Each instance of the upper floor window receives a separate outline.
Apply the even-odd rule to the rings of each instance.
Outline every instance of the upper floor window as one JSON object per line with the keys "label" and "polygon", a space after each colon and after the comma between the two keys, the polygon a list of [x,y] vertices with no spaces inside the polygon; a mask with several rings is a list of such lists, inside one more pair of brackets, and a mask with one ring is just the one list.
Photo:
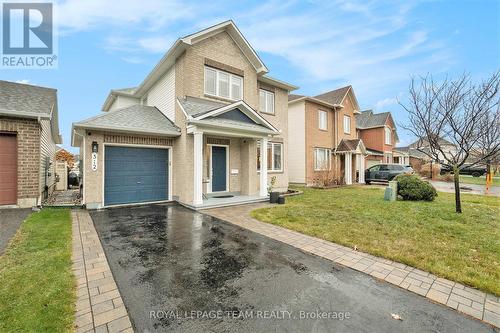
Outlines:
{"label": "upper floor window", "polygon": [[392,143],[391,139],[392,133],[391,129],[387,127],[385,127],[385,144],[391,145],[390,144]]}
{"label": "upper floor window", "polygon": [[237,100],[242,99],[243,93],[243,81],[242,77],[209,67],[205,67],[204,84],[205,94],[216,96],[228,99]]}
{"label": "upper floor window", "polygon": [[263,89],[260,89],[259,93],[260,103],[260,111],[265,113],[274,114],[274,93]]}
{"label": "upper floor window", "polygon": [[320,148],[315,148],[314,151],[314,171],[330,170],[331,165],[330,156],[330,149]]}
{"label": "upper floor window", "polygon": [[350,134],[351,132],[351,117],[346,115],[344,115],[343,126],[345,135],[346,134]]}
{"label": "upper floor window", "polygon": [[327,124],[327,112],[322,110],[319,110],[318,113],[319,125],[318,125],[320,130],[327,130],[328,125]]}

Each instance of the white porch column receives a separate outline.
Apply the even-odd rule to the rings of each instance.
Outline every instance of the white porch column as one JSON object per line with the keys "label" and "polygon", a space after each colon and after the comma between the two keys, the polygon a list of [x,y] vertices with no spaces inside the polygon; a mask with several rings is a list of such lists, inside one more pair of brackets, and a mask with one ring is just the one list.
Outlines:
{"label": "white porch column", "polygon": [[352,183],[352,153],[346,153],[345,156],[345,181],[346,185],[351,185]]}
{"label": "white porch column", "polygon": [[259,195],[262,197],[267,196],[267,178],[268,174],[267,165],[267,151],[268,139],[263,137],[260,141],[260,188]]}
{"label": "white porch column", "polygon": [[359,177],[359,181],[357,181],[361,184],[364,184],[365,182],[365,156],[362,154],[359,155],[360,161],[360,166]]}
{"label": "white porch column", "polygon": [[194,170],[194,185],[193,190],[194,194],[193,199],[193,205],[201,205],[203,202],[203,192],[202,188],[203,182],[203,132],[194,132],[193,156]]}

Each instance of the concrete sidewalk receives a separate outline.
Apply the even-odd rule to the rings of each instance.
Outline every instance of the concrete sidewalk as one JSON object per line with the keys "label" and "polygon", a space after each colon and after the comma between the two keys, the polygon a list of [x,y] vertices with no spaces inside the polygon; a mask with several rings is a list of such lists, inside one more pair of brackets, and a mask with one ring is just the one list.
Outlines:
{"label": "concrete sidewalk", "polygon": [[277,226],[262,222],[250,217],[250,212],[254,209],[271,206],[267,203],[244,205],[234,207],[210,209],[201,212],[247,229],[298,248],[304,251],[330,260],[348,267],[365,273],[427,298],[435,302],[449,307],[500,328],[500,298],[446,279],[440,278],[427,272],[399,263],[354,250],[350,248],[309,236]]}

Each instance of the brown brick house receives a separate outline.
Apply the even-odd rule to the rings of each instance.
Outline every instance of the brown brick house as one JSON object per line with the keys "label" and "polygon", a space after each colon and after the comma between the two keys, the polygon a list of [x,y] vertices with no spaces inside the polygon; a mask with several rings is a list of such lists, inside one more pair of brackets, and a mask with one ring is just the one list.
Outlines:
{"label": "brown brick house", "polygon": [[294,148],[289,150],[289,175],[291,183],[313,185],[326,172],[331,172],[331,177],[335,178],[350,184],[356,181],[364,183],[364,172],[358,172],[364,169],[366,151],[363,141],[359,139],[356,127],[356,117],[359,113],[359,106],[352,86],[346,86],[317,96],[289,95],[289,145]]}
{"label": "brown brick house", "polygon": [[399,140],[395,123],[390,112],[375,113],[371,110],[366,110],[356,115],[356,128],[358,133],[358,137],[363,140],[368,152],[366,159],[366,167],[381,163],[389,163],[408,164],[408,156],[405,152],[394,149]]}
{"label": "brown brick house", "polygon": [[53,191],[55,187],[55,178],[54,163],[56,144],[62,143],[58,125],[57,91],[54,89],[6,81],[0,81],[0,206],[9,205],[21,207],[27,207],[39,205],[44,197]]}

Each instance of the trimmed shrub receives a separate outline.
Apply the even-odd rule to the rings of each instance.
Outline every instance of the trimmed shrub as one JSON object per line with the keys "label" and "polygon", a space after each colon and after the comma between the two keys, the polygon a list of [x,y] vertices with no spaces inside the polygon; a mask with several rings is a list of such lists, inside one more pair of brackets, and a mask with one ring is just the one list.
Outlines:
{"label": "trimmed shrub", "polygon": [[420,201],[433,201],[436,196],[437,196],[437,192],[433,186],[429,183],[421,180],[418,176],[414,175],[401,174],[394,179],[398,182],[398,195],[402,197],[403,200]]}

